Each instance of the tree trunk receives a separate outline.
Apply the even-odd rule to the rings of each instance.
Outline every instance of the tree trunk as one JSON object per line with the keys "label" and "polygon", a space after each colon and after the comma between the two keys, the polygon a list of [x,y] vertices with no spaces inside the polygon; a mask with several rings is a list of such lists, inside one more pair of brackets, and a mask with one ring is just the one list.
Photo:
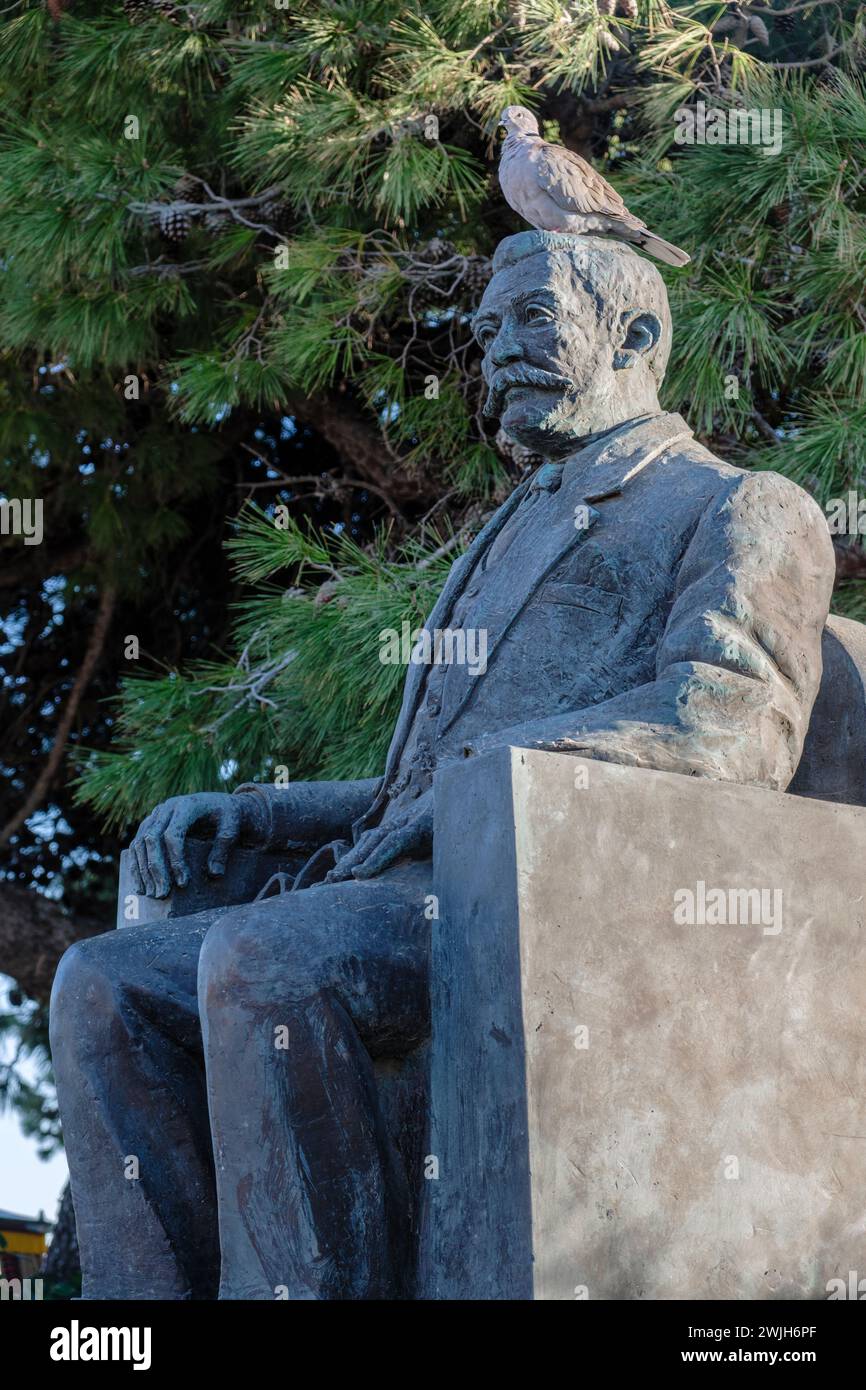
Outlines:
{"label": "tree trunk", "polygon": [[12,977],[26,994],[43,1005],[47,1004],[58,962],[65,949],[76,940],[103,932],[112,924],[96,920],[68,916],[58,904],[43,895],[8,882],[0,881],[0,972]]}

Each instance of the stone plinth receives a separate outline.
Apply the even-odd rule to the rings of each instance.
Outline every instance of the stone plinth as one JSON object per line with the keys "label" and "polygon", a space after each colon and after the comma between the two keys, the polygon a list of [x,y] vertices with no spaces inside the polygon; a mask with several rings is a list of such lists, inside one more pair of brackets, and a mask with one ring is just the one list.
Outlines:
{"label": "stone plinth", "polygon": [[428,1148],[440,1175],[427,1183],[420,1294],[427,1298],[823,1299],[829,1281],[866,1268],[866,811],[757,789],[511,748],[453,766],[436,777],[436,886],[440,904],[433,949],[432,1127]]}

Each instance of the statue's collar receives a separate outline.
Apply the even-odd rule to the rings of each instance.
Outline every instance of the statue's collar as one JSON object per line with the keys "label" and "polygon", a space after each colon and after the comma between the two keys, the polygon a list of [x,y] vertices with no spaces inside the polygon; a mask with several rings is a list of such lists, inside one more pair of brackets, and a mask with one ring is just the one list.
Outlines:
{"label": "statue's collar", "polygon": [[673,443],[692,438],[692,433],[681,416],[673,413],[660,413],[629,420],[587,443],[559,463],[543,465],[532,482],[539,487],[558,486],[560,482],[580,491],[585,501],[592,502],[619,493],[627,481]]}

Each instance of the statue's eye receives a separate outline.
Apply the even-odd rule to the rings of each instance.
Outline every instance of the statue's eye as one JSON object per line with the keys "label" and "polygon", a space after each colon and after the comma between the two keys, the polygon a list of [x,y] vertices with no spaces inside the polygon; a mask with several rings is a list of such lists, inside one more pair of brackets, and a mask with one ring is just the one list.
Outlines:
{"label": "statue's eye", "polygon": [[552,321],[553,316],[549,308],[543,305],[531,304],[526,306],[524,314],[525,321],[528,323],[540,323]]}
{"label": "statue's eye", "polygon": [[483,325],[476,330],[476,339],[485,351],[493,341],[496,335],[496,331],[494,327],[490,325]]}

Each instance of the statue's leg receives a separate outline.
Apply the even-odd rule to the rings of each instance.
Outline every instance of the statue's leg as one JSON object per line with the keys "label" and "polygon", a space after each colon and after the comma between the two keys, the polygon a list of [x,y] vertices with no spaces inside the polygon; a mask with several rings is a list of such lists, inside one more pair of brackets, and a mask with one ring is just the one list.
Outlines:
{"label": "statue's leg", "polygon": [[79,1234],[84,1298],[158,1299],[214,1298],[218,1282],[219,1260],[214,1182],[196,989],[198,958],[205,931],[216,913],[147,926],[131,926],[77,943],[66,952],[57,971],[51,1005],[51,1045]]}
{"label": "statue's leg", "polygon": [[407,1051],[426,1036],[429,1026],[428,973],[430,925],[424,903],[432,888],[429,863],[401,866],[371,881],[323,885],[231,910],[210,930],[200,960],[199,991],[217,1179],[222,1265],[221,1298],[364,1299],[400,1297],[405,1290],[410,1207],[407,1180],[378,1110],[371,1056]]}

